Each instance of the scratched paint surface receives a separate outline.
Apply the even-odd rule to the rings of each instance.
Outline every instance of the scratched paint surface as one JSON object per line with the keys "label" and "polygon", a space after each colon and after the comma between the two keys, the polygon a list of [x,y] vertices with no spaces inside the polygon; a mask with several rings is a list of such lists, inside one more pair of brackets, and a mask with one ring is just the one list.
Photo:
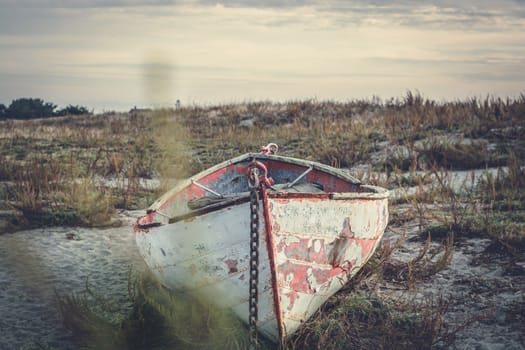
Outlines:
{"label": "scratched paint surface", "polygon": [[[388,220],[387,200],[320,200],[313,198],[309,200],[273,198],[270,202],[270,217],[273,235],[277,284],[285,334],[291,334],[352,276],[368,259],[377,245]],[[210,213],[204,216],[152,229],[147,233],[137,235],[137,242],[149,266],[156,275],[170,287],[195,293],[212,301],[219,306],[232,308],[241,319],[247,320],[248,304],[249,257],[248,252],[249,213],[248,202],[234,207]],[[272,339],[278,339],[269,257],[267,253],[264,226],[261,222],[260,248],[259,329]]]}
{"label": "scratched paint surface", "polygon": [[[318,164],[296,183],[318,184],[326,193],[305,195],[299,193],[271,192],[267,215],[263,212],[264,206],[260,207],[259,317],[258,329],[274,341],[279,339],[279,327],[284,330],[283,337],[291,334],[352,276],[370,258],[388,221],[387,192],[373,197],[351,191],[365,191],[366,187],[334,169]],[[252,155],[226,162],[203,172],[173,188],[150,207],[150,212],[137,222],[145,227],[138,227],[136,238],[139,249],[149,267],[166,286],[194,293],[222,307],[231,308],[247,323],[248,311],[249,257],[249,203],[237,204],[169,224],[169,218],[189,212],[187,202],[195,198],[214,195],[205,187],[221,194],[248,192],[246,173]],[[293,181],[312,165],[308,162],[271,158],[263,159],[269,174],[277,184],[286,184]],[[353,192],[355,198],[341,198]]]}
{"label": "scratched paint surface", "polygon": [[[140,251],[149,267],[161,281],[169,287],[196,294],[220,307],[232,308],[237,315],[247,323],[248,313],[249,255],[249,204],[245,203],[233,207],[209,213],[190,220],[154,228],[145,233],[136,234],[136,240]],[[259,260],[259,329],[271,339],[279,339],[278,330],[275,317],[270,267],[264,231],[264,222],[261,222]],[[264,218],[261,205],[260,217]]]}
{"label": "scratched paint surface", "polygon": [[[195,181],[218,193],[223,195],[239,193],[249,191],[246,173],[253,156],[257,157],[268,167],[268,175],[278,184],[285,184],[293,181],[314,163],[290,158],[283,157],[247,154],[225,162],[197,174],[193,178],[182,181],[176,186],[158,199],[150,208],[154,211],[160,212],[170,217],[186,213],[188,209],[186,205],[187,201],[204,196],[211,196],[208,192],[191,181]],[[353,192],[358,190],[359,186],[358,181],[350,177],[339,170],[316,163],[316,167],[297,183],[316,183],[322,186],[326,192]],[[160,216],[157,221],[164,222]]]}
{"label": "scratched paint surface", "polygon": [[277,277],[283,317],[287,333],[291,333],[315,312],[319,306],[338,290],[366,262],[373,252],[386,226],[388,219],[387,200],[361,200],[357,199],[337,200],[292,200],[273,198],[270,205],[272,228],[274,234]]}

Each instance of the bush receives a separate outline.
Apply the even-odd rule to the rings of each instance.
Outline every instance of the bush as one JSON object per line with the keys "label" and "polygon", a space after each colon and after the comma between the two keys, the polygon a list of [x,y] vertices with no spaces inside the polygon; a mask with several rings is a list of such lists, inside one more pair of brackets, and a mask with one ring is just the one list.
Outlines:
{"label": "bush", "polygon": [[7,118],[6,117],[6,113],[7,107],[5,105],[1,104],[0,105],[0,120]]}
{"label": "bush", "polygon": [[77,106],[72,105],[68,105],[68,106],[57,111],[55,113],[56,116],[79,115],[92,114],[86,107],[75,105]]}
{"label": "bush", "polygon": [[54,115],[54,111],[56,107],[53,103],[45,102],[43,100],[36,98],[20,98],[12,101],[10,105],[5,112],[5,117],[15,119],[26,119],[39,118],[50,117]]}
{"label": "bush", "polygon": [[5,119],[27,119],[42,118],[56,116],[81,115],[92,114],[86,107],[78,105],[69,105],[56,111],[57,106],[52,103],[43,101],[42,99],[36,98],[20,98],[12,101],[8,108],[4,104],[0,104],[0,120]]}

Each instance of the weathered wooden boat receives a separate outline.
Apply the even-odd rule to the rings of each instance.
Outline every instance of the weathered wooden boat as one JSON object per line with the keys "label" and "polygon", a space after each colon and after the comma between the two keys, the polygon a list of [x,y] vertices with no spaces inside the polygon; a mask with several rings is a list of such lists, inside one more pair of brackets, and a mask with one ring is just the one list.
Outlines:
{"label": "weathered wooden boat", "polygon": [[219,307],[230,308],[242,319],[272,340],[279,341],[294,333],[328,298],[339,290],[370,258],[382,237],[388,221],[388,191],[379,187],[364,185],[344,171],[315,162],[276,155],[276,146],[271,144],[261,153],[243,155],[221,163],[178,184],[150,206],[145,215],[139,218],[135,226],[138,247],[148,266],[162,283],[172,289],[188,291],[194,295],[205,298]]}

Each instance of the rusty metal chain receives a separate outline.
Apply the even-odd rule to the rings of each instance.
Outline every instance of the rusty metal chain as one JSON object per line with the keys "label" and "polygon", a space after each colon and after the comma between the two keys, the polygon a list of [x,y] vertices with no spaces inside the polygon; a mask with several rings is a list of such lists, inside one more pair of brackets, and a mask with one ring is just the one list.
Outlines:
{"label": "rusty metal chain", "polygon": [[258,315],[258,290],[259,258],[259,175],[259,170],[255,167],[250,170],[248,181],[250,189],[250,268],[249,291],[249,333],[250,349],[258,349],[258,333],[257,329]]}

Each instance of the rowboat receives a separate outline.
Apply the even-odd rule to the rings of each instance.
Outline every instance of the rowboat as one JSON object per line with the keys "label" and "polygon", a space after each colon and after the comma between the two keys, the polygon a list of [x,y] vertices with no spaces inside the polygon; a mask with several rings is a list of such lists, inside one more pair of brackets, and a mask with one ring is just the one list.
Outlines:
{"label": "rowboat", "polygon": [[316,162],[277,155],[277,146],[270,144],[260,153],[248,153],[223,162],[179,183],[153,203],[135,224],[136,240],[140,252],[149,268],[166,287],[204,298],[219,307],[229,309],[267,338],[279,342],[294,333],[326,300],[340,289],[369,259],[378,245],[388,222],[388,191],[380,187],[365,185],[344,171]]}

